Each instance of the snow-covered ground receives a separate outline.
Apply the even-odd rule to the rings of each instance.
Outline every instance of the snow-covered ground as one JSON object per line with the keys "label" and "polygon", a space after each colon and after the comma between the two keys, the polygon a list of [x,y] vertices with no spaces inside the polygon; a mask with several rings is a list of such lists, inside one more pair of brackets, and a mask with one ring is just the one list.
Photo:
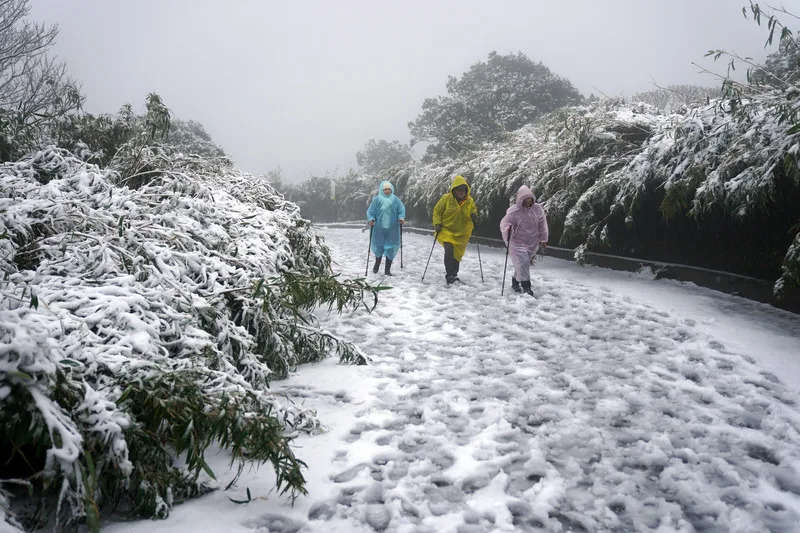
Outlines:
{"label": "snow-covered ground", "polygon": [[[324,318],[325,327],[356,344],[373,359],[367,367],[337,366],[333,360],[303,368],[276,386],[318,412],[330,431],[296,439],[296,454],[307,463],[308,495],[290,503],[275,496],[270,466],[247,472],[235,486],[176,507],[167,520],[105,524],[104,532],[141,532],[256,531],[262,533],[328,532],[649,531],[798,532],[800,517],[800,317],[765,305],[686,284],[546,259],[534,268],[533,288],[538,298],[501,291],[503,250],[481,247],[485,283],[481,281],[476,249],[470,245],[461,267],[462,286],[445,287],[441,247],[437,246],[424,282],[420,280],[433,237],[406,233],[402,271],[398,259],[376,311]],[[324,235],[344,276],[364,276],[368,237],[354,229],[325,229]],[[212,464],[222,488],[230,478],[223,453]]]}

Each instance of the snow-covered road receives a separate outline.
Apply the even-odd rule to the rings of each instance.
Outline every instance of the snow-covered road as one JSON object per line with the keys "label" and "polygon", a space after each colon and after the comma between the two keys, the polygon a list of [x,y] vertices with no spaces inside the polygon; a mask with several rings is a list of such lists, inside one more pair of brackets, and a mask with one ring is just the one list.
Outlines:
{"label": "snow-covered road", "polygon": [[[241,506],[229,502],[248,488],[265,497],[271,482],[267,467],[245,476],[234,491],[216,493],[177,508],[166,522],[112,524],[112,531],[248,531],[293,533],[303,531],[481,532],[498,531],[799,531],[800,515],[800,316],[686,284],[587,267],[548,257],[533,270],[533,289],[538,298],[500,291],[503,262],[502,250],[481,247],[485,282],[481,282],[474,245],[467,249],[460,275],[464,285],[445,288],[441,246],[436,248],[424,283],[420,279],[433,237],[405,234],[404,269],[386,280],[394,289],[383,293],[377,310],[324,318],[325,327],[359,346],[372,360],[370,367],[338,367],[327,361],[276,385],[317,409],[331,432],[298,439],[298,456],[308,462],[309,495],[290,507],[274,497]],[[368,237],[355,229],[325,229],[323,233],[344,276],[363,277]]]}

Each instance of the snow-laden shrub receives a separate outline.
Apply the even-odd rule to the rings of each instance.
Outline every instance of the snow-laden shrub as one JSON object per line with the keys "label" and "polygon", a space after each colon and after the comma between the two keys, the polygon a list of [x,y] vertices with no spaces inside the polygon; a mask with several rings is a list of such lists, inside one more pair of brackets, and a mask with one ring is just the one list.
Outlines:
{"label": "snow-laden shrub", "polygon": [[[717,247],[710,235],[706,242],[720,256],[762,275],[776,272],[782,263],[782,281],[775,288],[785,288],[787,282],[796,286],[800,270],[793,260],[792,244],[800,222],[800,168],[797,163],[800,138],[797,117],[788,118],[785,109],[800,107],[800,90],[787,87],[753,91],[745,96],[723,98],[690,110],[678,119],[665,123],[646,143],[643,150],[623,167],[608,173],[585,193],[570,215],[576,232],[587,231],[596,236],[606,231],[606,240],[615,236],[609,216],[616,212],[624,216],[627,222],[636,221],[646,206],[652,209],[654,198],[665,222],[676,221],[674,232],[679,232],[687,226],[683,221],[696,221],[695,233],[715,234]],[[588,205],[598,210],[592,213],[583,208]],[[604,202],[593,201],[596,197],[609,198]],[[687,242],[692,243],[692,236],[682,235]]]}
{"label": "snow-laden shrub", "polygon": [[[152,116],[157,112],[169,114],[167,109],[154,109],[152,104],[161,100],[156,94],[150,94],[147,101],[150,106],[147,115],[136,115],[130,105],[126,104],[115,114],[73,114],[64,118],[53,138],[53,143],[64,148],[73,149],[85,146],[90,152],[93,158],[92,162],[104,167],[108,165],[123,145],[143,133],[148,146],[153,144],[152,127],[148,128],[148,115]],[[226,156],[224,150],[216,144],[200,123],[171,117],[163,131],[157,131],[158,137],[162,143],[178,152],[212,158]]]}
{"label": "snow-laden shrub", "polygon": [[506,135],[504,142],[488,145],[460,160],[447,160],[410,170],[406,182],[406,206],[429,214],[439,197],[448,189],[454,175],[459,173],[468,178],[483,221],[478,230],[495,237],[496,228],[520,185],[528,184],[545,204],[551,227],[551,241],[556,242],[560,239],[565,222],[571,210],[586,191],[605,174],[626,164],[641,150],[641,145],[661,123],[668,121],[672,118],[645,104],[631,105],[621,101],[605,100],[582,106],[563,109],[545,116],[538,122]]}
{"label": "snow-laden shrub", "polygon": [[689,84],[677,84],[664,87],[656,87],[650,90],[633,94],[628,100],[632,102],[642,102],[653,106],[664,111],[676,111],[687,106],[696,106],[705,103],[709,100],[721,97],[721,91],[719,87],[707,87]]}
{"label": "snow-laden shrub", "polygon": [[456,173],[467,176],[483,220],[477,233],[496,237],[497,225],[520,185],[529,184],[547,210],[552,242],[572,247],[586,245],[581,251],[608,250],[625,255],[689,263],[764,277],[781,275],[780,289],[795,285],[800,273],[792,240],[799,228],[800,174],[798,167],[799,128],[782,113],[789,106],[800,108],[800,90],[761,90],[734,107],[729,97],[667,115],[648,105],[606,100],[562,110],[508,135],[505,141],[474,152],[462,159],[445,161],[407,170],[401,180],[405,185],[403,198],[409,211],[427,216]]}
{"label": "snow-laden shrub", "polygon": [[[60,525],[84,522],[95,530],[102,511],[110,505],[146,516],[165,517],[174,503],[207,490],[200,473],[214,477],[203,457],[212,443],[229,450],[232,462],[242,467],[244,459],[273,464],[280,494],[304,492],[303,464],[289,446],[295,433],[320,429],[316,415],[269,391],[269,379],[283,376],[296,365],[337,353],[343,361],[361,363],[365,359],[355,348],[319,328],[311,312],[320,305],[339,310],[364,303],[365,292],[376,298],[377,291],[361,280],[340,281],[331,277],[328,251],[295,207],[264,182],[232,169],[227,162],[180,155],[152,146],[131,154],[137,161],[135,168],[120,153],[115,160],[129,169],[126,174],[92,165],[62,149],[50,148],[0,167],[0,449],[11,458],[0,473],[0,509],[8,522],[14,521],[16,488],[28,483]],[[26,521],[31,517],[17,512],[17,520]],[[134,178],[138,188],[124,186]]]}

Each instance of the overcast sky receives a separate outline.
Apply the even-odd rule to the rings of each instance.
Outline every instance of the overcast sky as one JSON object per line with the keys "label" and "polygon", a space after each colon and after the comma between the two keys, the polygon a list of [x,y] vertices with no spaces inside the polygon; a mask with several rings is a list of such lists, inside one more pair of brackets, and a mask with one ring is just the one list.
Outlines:
{"label": "overcast sky", "polygon": [[[58,24],[61,30],[54,50],[82,85],[89,113],[116,112],[126,101],[142,111],[146,93],[157,92],[178,118],[199,121],[242,169],[258,175],[280,166],[289,182],[336,170],[340,176],[355,164],[355,154],[371,138],[409,142],[408,122],[417,118],[424,98],[444,95],[447,75],[459,76],[473,64],[486,60],[489,53],[521,52],[571,80],[583,94],[628,95],[653,88],[653,79],[660,85],[687,83],[718,86],[719,81],[699,72],[693,61],[723,73],[725,64],[715,65],[703,57],[710,48],[724,48],[763,60],[766,31],[742,17],[741,8],[747,0],[447,0],[359,1],[153,0],[121,1],[97,0],[32,0],[32,18]],[[800,12],[800,0],[783,2],[788,9]]]}

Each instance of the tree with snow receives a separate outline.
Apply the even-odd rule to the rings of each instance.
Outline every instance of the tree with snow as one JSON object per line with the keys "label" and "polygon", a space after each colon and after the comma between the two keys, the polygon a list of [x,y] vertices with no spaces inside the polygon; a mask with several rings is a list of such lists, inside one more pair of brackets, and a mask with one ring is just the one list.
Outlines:
{"label": "tree with snow", "polygon": [[356,159],[359,169],[364,173],[379,177],[384,172],[394,167],[408,165],[412,160],[411,149],[396,140],[392,141],[370,139],[361,150],[357,152]]}
{"label": "tree with snow", "polygon": [[426,99],[423,103],[421,114],[409,124],[413,144],[420,142],[430,143],[427,149],[428,158],[453,156],[480,146],[484,143],[501,139],[503,134],[515,130],[560,107],[580,103],[583,98],[570,81],[555,74],[540,62],[534,62],[521,53],[504,55],[492,51],[485,62],[476,63],[459,78],[449,76],[447,83],[447,96]]}
{"label": "tree with snow", "polygon": [[20,156],[26,151],[34,147],[44,137],[51,134],[65,116],[78,110],[84,101],[77,84],[67,75],[65,64],[47,55],[58,33],[58,28],[54,25],[49,26],[27,20],[30,9],[29,0],[0,0],[0,161],[6,161]]}
{"label": "tree with snow", "polygon": [[215,143],[205,128],[201,123],[191,120],[186,121],[177,118],[173,118],[170,124],[170,128],[165,138],[165,143],[186,154],[193,154],[208,157],[225,157],[226,155],[223,149]]}

